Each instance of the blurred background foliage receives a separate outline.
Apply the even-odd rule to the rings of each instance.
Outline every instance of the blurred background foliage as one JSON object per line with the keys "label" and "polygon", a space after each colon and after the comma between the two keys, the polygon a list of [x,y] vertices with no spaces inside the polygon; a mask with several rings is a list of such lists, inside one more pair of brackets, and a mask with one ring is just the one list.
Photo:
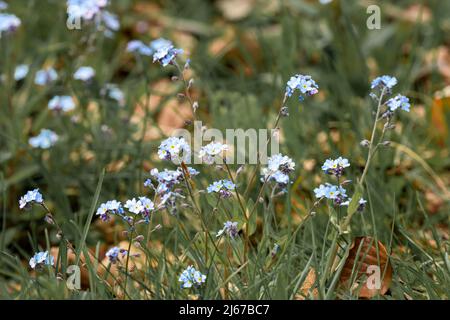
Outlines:
{"label": "blurred background foliage", "polygon": [[[122,27],[112,40],[97,32],[67,29],[65,0],[9,0],[9,11],[22,18],[22,25],[12,38],[0,39],[0,73],[11,75],[16,65],[26,63],[31,65],[30,74],[22,84],[9,84],[6,80],[0,87],[0,181],[2,216],[1,251],[18,254],[26,261],[37,244],[45,245],[42,211],[18,212],[18,198],[28,190],[39,186],[57,219],[63,219],[68,236],[76,240],[80,235],[69,221],[80,227],[89,212],[100,171],[107,168],[100,199],[117,198],[121,200],[144,193],[143,182],[151,168],[163,166],[155,157],[159,141],[177,127],[192,128],[184,122],[192,115],[188,105],[175,96],[181,87],[170,80],[176,70],[137,61],[124,49],[130,39],[150,40],[160,37],[170,39],[190,57],[195,85],[194,94],[200,105],[198,115],[208,126],[224,130],[228,128],[271,128],[278,111],[287,80],[295,73],[310,74],[320,86],[319,96],[301,103],[294,99],[288,101],[290,116],[283,119],[280,126],[281,152],[289,155],[296,163],[296,180],[291,189],[288,203],[280,199],[280,225],[298,224],[314,200],[312,191],[325,178],[320,173],[320,164],[328,157],[345,156],[352,162],[349,177],[359,177],[365,158],[365,152],[358,143],[368,137],[375,105],[368,96],[370,81],[378,75],[389,74],[397,77],[399,83],[395,91],[409,96],[413,103],[410,114],[401,113],[389,140],[397,142],[377,156],[370,171],[368,181],[372,213],[358,217],[353,227],[361,235],[376,235],[384,244],[389,243],[394,228],[393,251],[397,258],[412,265],[424,262],[423,251],[437,259],[448,253],[450,199],[449,195],[450,173],[449,139],[450,101],[450,1],[375,1],[381,7],[381,30],[368,30],[366,8],[374,1],[335,0],[325,6],[314,0],[219,0],[112,1],[112,11],[119,15]],[[56,94],[70,94],[77,98],[77,109],[69,115],[55,116],[47,109],[47,101]],[[51,128],[62,138],[50,151],[32,150],[27,140],[42,128]],[[89,246],[114,244],[120,237],[118,230],[95,223],[87,238]],[[400,287],[418,280],[419,276],[399,262],[391,291],[396,298],[406,298]],[[61,77],[55,85],[43,88],[33,85],[34,73],[44,66],[54,66]],[[117,83],[125,94],[127,103],[121,107],[99,95],[100,89],[107,82]],[[95,83],[88,87],[72,80],[71,75],[81,65],[90,65],[96,69]],[[199,178],[204,188],[212,179],[204,175]],[[325,228],[326,218],[317,218],[318,229]],[[423,297],[418,292],[411,291],[408,296]],[[50,232],[50,242],[56,242],[55,235]],[[145,103],[149,92],[151,96],[149,107]],[[307,241],[303,244],[306,249],[312,244]]]}

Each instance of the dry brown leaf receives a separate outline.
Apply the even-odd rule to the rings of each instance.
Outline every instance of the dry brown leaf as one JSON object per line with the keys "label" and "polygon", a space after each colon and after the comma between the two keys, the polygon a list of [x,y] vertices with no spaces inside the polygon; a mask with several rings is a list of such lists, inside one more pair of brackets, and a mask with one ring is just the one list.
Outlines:
{"label": "dry brown leaf", "polygon": [[298,292],[295,296],[294,300],[304,300],[312,295],[315,298],[319,297],[318,296],[318,290],[317,288],[313,288],[316,281],[316,274],[315,269],[311,267],[301,287]]}
{"label": "dry brown leaf", "polygon": [[253,9],[255,4],[255,0],[221,0],[216,3],[218,8],[222,14],[227,20],[234,21],[240,20],[245,18],[251,13]]}
{"label": "dry brown leaf", "polygon": [[[446,140],[448,136],[448,125],[446,122],[446,113],[450,113],[450,86],[447,86],[444,90],[437,92],[434,97],[432,106],[431,111],[431,120],[433,125],[431,129],[434,136],[438,138],[438,142],[441,146],[445,146]],[[449,80],[450,78],[450,64],[449,66]]]}
{"label": "dry brown leaf", "polygon": [[[382,243],[378,240],[379,256],[379,265],[378,262],[377,249],[374,238],[369,237],[359,237],[355,238],[340,277],[340,284],[348,288],[351,285],[353,289],[359,290],[359,298],[371,298],[377,295],[385,295],[389,288],[392,280],[392,269],[386,249]],[[378,289],[367,287],[367,276],[373,275],[373,272],[369,272],[368,267],[371,266],[380,266],[381,287]],[[358,273],[353,284],[348,283],[350,282],[353,268]]]}
{"label": "dry brown leaf", "polygon": [[[80,276],[81,288],[84,289],[89,288],[89,272],[86,266],[86,260],[84,255],[82,252],[80,259]],[[75,252],[68,248],[67,253],[67,265],[75,264],[77,260]],[[53,247],[50,249],[50,253],[54,258],[56,263],[58,257],[59,251],[59,247]],[[95,250],[89,248],[89,252],[90,262],[94,263],[98,261],[94,255]],[[98,259],[101,260],[105,256],[106,250],[106,246],[100,246],[99,254]]]}

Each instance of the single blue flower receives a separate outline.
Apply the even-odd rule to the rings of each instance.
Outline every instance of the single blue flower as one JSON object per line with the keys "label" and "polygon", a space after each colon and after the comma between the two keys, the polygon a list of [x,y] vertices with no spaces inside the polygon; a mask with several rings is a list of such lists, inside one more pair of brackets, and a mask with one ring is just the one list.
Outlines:
{"label": "single blue flower", "polygon": [[46,252],[41,252],[35,253],[35,255],[29,260],[29,264],[32,269],[35,269],[41,267],[45,265],[53,266],[54,264],[54,257],[50,255],[48,251],[44,251]]}

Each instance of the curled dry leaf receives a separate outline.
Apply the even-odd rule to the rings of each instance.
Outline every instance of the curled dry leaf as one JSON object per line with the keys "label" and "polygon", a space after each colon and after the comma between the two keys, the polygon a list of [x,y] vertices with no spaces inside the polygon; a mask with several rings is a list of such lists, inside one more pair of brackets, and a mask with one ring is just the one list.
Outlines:
{"label": "curled dry leaf", "polygon": [[315,298],[319,297],[318,296],[318,289],[313,287],[316,281],[316,272],[314,268],[310,268],[310,269],[302,285],[299,289],[298,293],[296,294],[294,299],[297,300],[304,300],[312,295]]}
{"label": "curled dry leaf", "polygon": [[377,252],[377,246],[374,239],[370,237],[358,237],[355,238],[340,277],[340,282],[342,286],[349,288],[361,298],[371,298],[377,295],[385,295],[389,288],[392,280],[392,268],[390,264],[387,251],[384,245],[378,240],[378,255]]}

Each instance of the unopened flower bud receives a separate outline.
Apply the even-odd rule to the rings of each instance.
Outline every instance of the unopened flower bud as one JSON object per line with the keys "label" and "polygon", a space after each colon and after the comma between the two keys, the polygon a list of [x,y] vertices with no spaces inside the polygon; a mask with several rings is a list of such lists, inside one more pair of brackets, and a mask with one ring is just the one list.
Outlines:
{"label": "unopened flower bud", "polygon": [[195,113],[199,106],[199,105],[197,101],[195,101],[192,106],[194,113]]}
{"label": "unopened flower bud", "polygon": [[361,141],[360,144],[360,145],[364,147],[368,147],[370,144],[371,143],[367,140],[365,139]]}
{"label": "unopened flower bud", "polygon": [[185,70],[190,68],[190,59],[187,59],[186,64],[185,62],[184,68]]}
{"label": "unopened flower bud", "polygon": [[191,78],[188,83],[188,84],[187,88],[190,89],[194,83],[194,79],[192,78]]}
{"label": "unopened flower bud", "polygon": [[383,141],[381,144],[384,146],[388,146],[392,143],[389,141]]}
{"label": "unopened flower bud", "polygon": [[56,224],[55,223],[53,219],[53,217],[49,212],[45,217],[44,219],[48,224],[52,225]]}
{"label": "unopened flower bud", "polygon": [[172,76],[171,79],[174,83],[175,82],[179,80],[180,79],[176,76]]}
{"label": "unopened flower bud", "polygon": [[281,108],[280,113],[281,115],[285,117],[289,116],[289,111],[288,107],[285,106]]}
{"label": "unopened flower bud", "polygon": [[137,242],[142,242],[144,240],[144,236],[143,235],[139,235],[133,240]]}
{"label": "unopened flower bud", "polygon": [[63,238],[63,234],[61,230],[57,232],[56,237],[59,241],[60,240]]}

